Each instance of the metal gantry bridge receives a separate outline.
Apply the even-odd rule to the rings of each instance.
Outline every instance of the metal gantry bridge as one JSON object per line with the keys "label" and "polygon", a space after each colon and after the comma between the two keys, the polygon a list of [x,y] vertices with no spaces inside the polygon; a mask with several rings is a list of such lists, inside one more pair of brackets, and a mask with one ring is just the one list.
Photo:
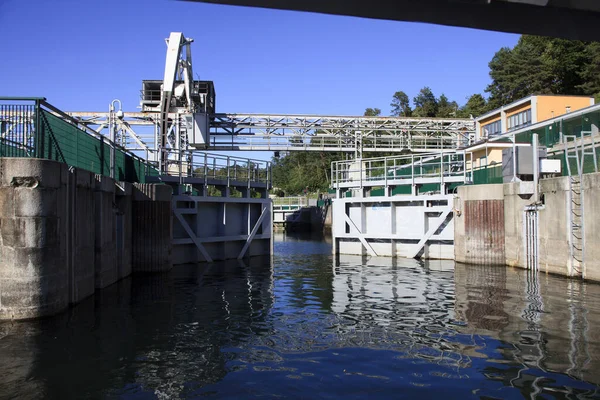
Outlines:
{"label": "metal gantry bridge", "polygon": [[[388,153],[448,153],[469,145],[474,140],[475,122],[471,119],[458,119],[346,116],[257,114],[217,113],[215,88],[212,81],[193,80],[191,49],[192,39],[186,37],[180,32],[172,32],[167,40],[167,53],[164,78],[160,80],[143,80],[140,100],[141,112],[123,112],[120,100],[112,100],[107,112],[86,112],[78,111],[63,113],[56,110],[47,110],[54,116],[93,134],[102,136],[124,150],[129,151],[156,165],[161,174],[170,175],[175,171],[186,171],[192,168],[196,160],[202,159],[202,151],[272,151],[277,152],[308,151],[353,153],[355,159],[362,159],[363,152]],[[13,125],[32,128],[37,114],[24,112],[12,115],[7,108],[0,122],[9,127],[0,131],[7,132]]]}
{"label": "metal gantry bridge", "polygon": [[[363,151],[374,152],[427,152],[437,151],[448,152],[469,145],[473,138],[475,127],[474,121],[469,119],[410,118],[394,117],[360,117],[346,116],[239,114],[216,113],[209,116],[209,139],[201,147],[189,142],[189,128],[183,114],[173,114],[168,118],[172,121],[168,136],[168,143],[171,151],[185,150],[238,151],[324,151],[353,153],[359,158]],[[128,150],[156,152],[158,148],[160,117],[159,113],[127,112],[119,114],[108,112],[68,112],[83,124],[99,133],[108,134],[104,130],[115,129],[115,140]]]}

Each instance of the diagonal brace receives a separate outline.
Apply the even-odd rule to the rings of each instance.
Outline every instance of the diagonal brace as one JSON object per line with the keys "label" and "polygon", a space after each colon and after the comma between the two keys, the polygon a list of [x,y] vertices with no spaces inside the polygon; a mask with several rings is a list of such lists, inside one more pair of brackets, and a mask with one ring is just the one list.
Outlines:
{"label": "diagonal brace", "polygon": [[410,258],[416,258],[419,253],[423,248],[426,243],[433,235],[439,228],[444,222],[452,210],[446,210],[435,220],[433,225],[431,225],[429,229],[421,239],[418,243],[416,249],[413,253]]}
{"label": "diagonal brace", "polygon": [[193,231],[187,222],[183,217],[179,211],[173,209],[173,213],[176,217],[186,232],[192,240],[198,249],[202,254],[207,262],[214,262],[210,256],[207,251]]}
{"label": "diagonal brace", "polygon": [[367,250],[371,256],[377,256],[377,254],[369,243],[367,242],[362,233],[355,224],[345,212],[344,214],[344,218],[347,223],[355,229],[358,234],[357,236],[363,245]]}
{"label": "diagonal brace", "polygon": [[248,249],[265,217],[268,213],[268,211],[267,213],[268,207],[263,207],[262,213],[253,228],[245,243],[243,248],[238,256],[238,260],[243,258]]}

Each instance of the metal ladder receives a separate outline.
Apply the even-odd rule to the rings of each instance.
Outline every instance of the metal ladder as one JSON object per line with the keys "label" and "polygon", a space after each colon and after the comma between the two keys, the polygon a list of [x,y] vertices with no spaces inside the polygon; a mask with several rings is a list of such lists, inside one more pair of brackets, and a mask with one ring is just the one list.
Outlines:
{"label": "metal ladder", "polygon": [[[570,258],[569,268],[571,276],[577,276],[585,278],[584,263],[585,249],[584,214],[583,191],[581,187],[584,161],[586,153],[584,149],[583,138],[584,131],[582,132],[581,141],[581,149],[579,148],[576,135],[564,135],[563,140],[565,155],[565,161],[567,168],[569,183],[569,236]],[[577,175],[573,175],[570,160],[575,161]],[[595,159],[595,150],[593,146],[592,147]],[[573,145],[569,149],[569,144]]]}

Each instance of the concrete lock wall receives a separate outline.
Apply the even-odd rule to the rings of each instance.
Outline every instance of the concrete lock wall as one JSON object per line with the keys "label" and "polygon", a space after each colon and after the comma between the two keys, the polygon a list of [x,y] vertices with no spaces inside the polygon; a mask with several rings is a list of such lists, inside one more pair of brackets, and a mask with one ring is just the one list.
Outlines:
{"label": "concrete lock wall", "polygon": [[157,272],[166,271],[172,268],[172,219],[171,206],[172,188],[166,185],[146,184],[135,183],[133,187],[133,206],[132,229],[133,233],[132,246],[132,271],[137,272]]}
{"label": "concrete lock wall", "polygon": [[68,273],[66,251],[66,220],[67,208],[64,207],[67,194],[68,171],[67,166],[56,162],[40,160],[0,158],[0,319],[21,319],[53,314],[65,309],[69,303]]}
{"label": "concrete lock wall", "polygon": [[121,279],[131,274],[132,270],[132,258],[133,254],[132,250],[133,240],[133,184],[126,182],[118,182],[116,189],[116,250],[117,272],[118,279]]}
{"label": "concrete lock wall", "polygon": [[[526,269],[526,255],[524,239],[524,208],[533,204],[533,182],[515,182],[501,185],[488,185],[466,186],[458,189],[457,204],[455,208],[455,259],[460,262],[478,264],[502,264]],[[571,270],[570,239],[570,190],[568,177],[560,177],[539,180],[539,191],[544,203],[538,207],[538,269],[543,272],[568,276],[577,272]],[[600,178],[600,173],[584,175],[582,181],[584,211],[585,259],[585,279],[600,281],[600,267],[597,262],[600,258]],[[503,201],[503,225],[499,224],[500,210],[492,202]],[[502,229],[504,238],[503,243],[494,239]],[[501,263],[502,251],[505,258]],[[469,216],[476,218],[469,222]]]}
{"label": "concrete lock wall", "polygon": [[504,224],[504,193],[502,184],[487,185],[463,186],[458,188],[454,209],[455,216],[454,221],[454,240],[455,260],[462,263],[472,264],[505,265]]}
{"label": "concrete lock wall", "polygon": [[[138,256],[138,270],[155,271],[170,268],[170,187],[163,185],[146,185],[135,191],[132,184],[119,183],[109,178],[95,175],[87,171],[71,168],[55,161],[19,158],[0,158],[0,320],[34,318],[55,314],[93,294],[96,290],[107,286],[131,274],[133,256]],[[137,224],[133,224],[136,205],[140,205]],[[133,238],[138,236],[136,253]],[[148,217],[140,219],[140,213]],[[134,202],[134,191],[138,200]]]}
{"label": "concrete lock wall", "polygon": [[569,183],[568,178],[559,178],[545,179],[540,181],[540,191],[544,196],[544,207],[539,210],[539,269],[546,272],[564,275],[569,275],[570,252],[569,239],[569,211],[568,207],[569,197]]}
{"label": "concrete lock wall", "polygon": [[95,179],[94,197],[95,201],[95,222],[94,226],[95,230],[95,285],[98,290],[114,283],[118,280],[117,272],[115,218],[116,214],[115,203],[115,181],[110,178],[96,174]]}
{"label": "concrete lock wall", "polygon": [[586,278],[600,282],[600,173],[588,174],[583,176],[582,185],[584,192],[584,212],[585,234],[585,252],[584,256],[586,261]]}
{"label": "concrete lock wall", "polygon": [[95,210],[95,192],[96,179],[93,173],[83,170],[73,169],[69,175],[68,192],[66,197],[67,213],[67,226],[71,227],[70,231],[65,226],[65,231],[67,243],[67,255],[70,293],[69,297],[70,303],[74,304],[86,298],[94,293],[96,287],[95,280],[95,269],[89,266],[95,266],[96,248],[95,241],[96,237],[94,228],[95,220],[95,213],[90,211]]}
{"label": "concrete lock wall", "polygon": [[521,194],[521,183],[516,182],[512,183],[507,183],[503,185],[504,197],[504,214],[505,248],[506,264],[510,266],[525,268],[526,264],[523,241],[523,211],[525,206],[531,204],[531,200],[525,196]]}
{"label": "concrete lock wall", "polygon": [[[569,203],[569,177],[556,178],[540,180],[540,192],[543,193],[545,206],[539,213],[539,239],[540,251],[539,268],[546,272],[569,276],[570,253],[569,238],[570,233],[569,226],[569,216],[570,212]],[[585,279],[600,281],[600,267],[597,262],[600,258],[600,201],[600,173],[584,175],[581,185],[583,196],[585,247]]]}

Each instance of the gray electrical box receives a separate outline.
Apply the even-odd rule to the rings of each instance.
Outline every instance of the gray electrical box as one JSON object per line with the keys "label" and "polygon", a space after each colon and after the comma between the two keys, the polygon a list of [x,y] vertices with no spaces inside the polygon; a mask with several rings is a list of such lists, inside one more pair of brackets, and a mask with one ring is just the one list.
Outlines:
{"label": "gray electrical box", "polygon": [[190,146],[203,149],[208,147],[210,139],[209,132],[209,115],[205,113],[197,113],[193,114],[186,114],[184,117],[187,131],[188,139]]}
{"label": "gray electrical box", "polygon": [[[529,146],[518,146],[515,148],[516,156],[516,174],[518,177],[527,176],[533,176],[533,147]],[[502,168],[503,182],[506,183],[511,181],[513,176],[513,151],[512,147],[507,149],[503,149],[502,154]],[[547,158],[547,149],[543,146],[538,146],[538,155],[539,159]]]}

